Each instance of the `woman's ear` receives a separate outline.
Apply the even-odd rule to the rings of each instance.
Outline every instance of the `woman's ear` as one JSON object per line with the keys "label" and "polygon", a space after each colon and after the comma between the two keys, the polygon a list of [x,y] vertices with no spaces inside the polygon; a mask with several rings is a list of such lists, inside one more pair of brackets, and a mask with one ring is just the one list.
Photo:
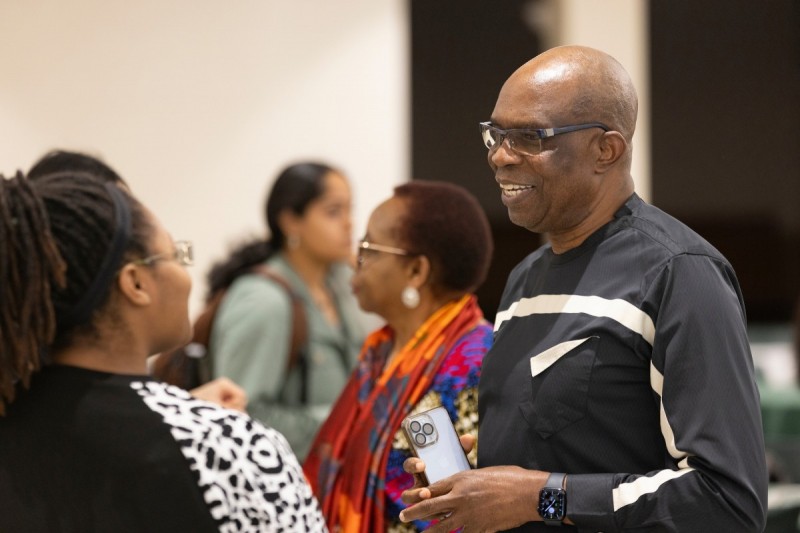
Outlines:
{"label": "woman's ear", "polygon": [[148,290],[151,284],[146,281],[138,266],[131,264],[126,264],[119,273],[117,284],[122,297],[135,306],[145,306],[151,304],[151,296]]}
{"label": "woman's ear", "polygon": [[431,275],[431,263],[427,256],[420,255],[412,258],[409,262],[408,268],[409,280],[409,285],[419,288],[426,284],[428,282]]}
{"label": "woman's ear", "polygon": [[278,216],[278,224],[285,237],[287,242],[293,237],[299,237],[300,227],[302,220],[302,218],[294,213],[290,209],[286,208],[281,211]]}

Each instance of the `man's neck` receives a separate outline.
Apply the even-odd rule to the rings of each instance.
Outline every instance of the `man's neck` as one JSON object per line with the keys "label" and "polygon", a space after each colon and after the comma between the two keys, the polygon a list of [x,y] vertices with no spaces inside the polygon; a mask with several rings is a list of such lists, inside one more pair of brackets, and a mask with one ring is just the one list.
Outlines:
{"label": "man's neck", "polygon": [[547,233],[547,237],[554,254],[560,255],[579,246],[598,230],[613,220],[616,213],[621,208],[634,192],[632,181],[606,197],[601,199],[588,215],[576,226],[562,232]]}

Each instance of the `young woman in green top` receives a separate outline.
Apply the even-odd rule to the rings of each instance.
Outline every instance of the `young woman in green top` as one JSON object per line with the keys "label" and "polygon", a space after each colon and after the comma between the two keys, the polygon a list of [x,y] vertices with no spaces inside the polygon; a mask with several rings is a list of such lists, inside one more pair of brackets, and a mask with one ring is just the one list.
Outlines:
{"label": "young woman in green top", "polygon": [[[364,315],[358,308],[349,288],[351,269],[348,264],[353,255],[350,187],[342,173],[328,166],[315,163],[302,163],[288,167],[278,176],[266,201],[265,212],[270,238],[241,247],[225,262],[214,267],[209,276],[210,291],[229,288],[214,322],[210,342],[214,376],[227,376],[244,388],[249,398],[248,410],[250,414],[282,432],[299,458],[304,457],[319,426],[326,418],[353,368],[365,336]],[[302,300],[307,328],[307,342],[302,359],[293,365],[289,361],[293,326],[291,296],[282,285],[249,271],[256,265],[264,265],[287,282],[293,293]]]}

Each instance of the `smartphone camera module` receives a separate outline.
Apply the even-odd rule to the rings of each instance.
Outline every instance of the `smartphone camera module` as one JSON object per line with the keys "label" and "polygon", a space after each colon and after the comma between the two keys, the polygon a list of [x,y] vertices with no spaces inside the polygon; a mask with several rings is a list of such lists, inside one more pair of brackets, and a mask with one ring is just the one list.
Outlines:
{"label": "smartphone camera module", "polygon": [[421,480],[425,485],[429,485],[461,471],[469,470],[471,466],[459,440],[459,436],[445,407],[439,406],[427,411],[413,414],[403,419],[401,426],[403,436],[412,454],[425,462],[425,471],[420,474]]}
{"label": "smartphone camera module", "polygon": [[436,442],[438,438],[435,428],[431,419],[426,415],[421,415],[416,419],[411,421],[408,427],[410,429],[411,435],[416,445],[421,447],[430,445]]}

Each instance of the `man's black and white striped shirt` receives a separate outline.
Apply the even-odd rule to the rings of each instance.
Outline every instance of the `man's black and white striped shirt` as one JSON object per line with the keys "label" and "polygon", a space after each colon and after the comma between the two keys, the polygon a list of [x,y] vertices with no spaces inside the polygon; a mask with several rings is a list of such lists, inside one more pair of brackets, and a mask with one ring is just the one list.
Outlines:
{"label": "man's black and white striped shirt", "polygon": [[[720,253],[685,225],[633,195],[611,221],[578,247],[558,256],[546,245],[527,257],[510,275],[495,323],[495,343],[484,362],[479,395],[480,421],[479,466],[512,465],[567,474],[567,513],[581,531],[747,531],[761,531],[765,522],[767,481],[759,402],[747,336],[743,300],[732,267]],[[519,531],[546,530],[540,521],[522,526]]]}

